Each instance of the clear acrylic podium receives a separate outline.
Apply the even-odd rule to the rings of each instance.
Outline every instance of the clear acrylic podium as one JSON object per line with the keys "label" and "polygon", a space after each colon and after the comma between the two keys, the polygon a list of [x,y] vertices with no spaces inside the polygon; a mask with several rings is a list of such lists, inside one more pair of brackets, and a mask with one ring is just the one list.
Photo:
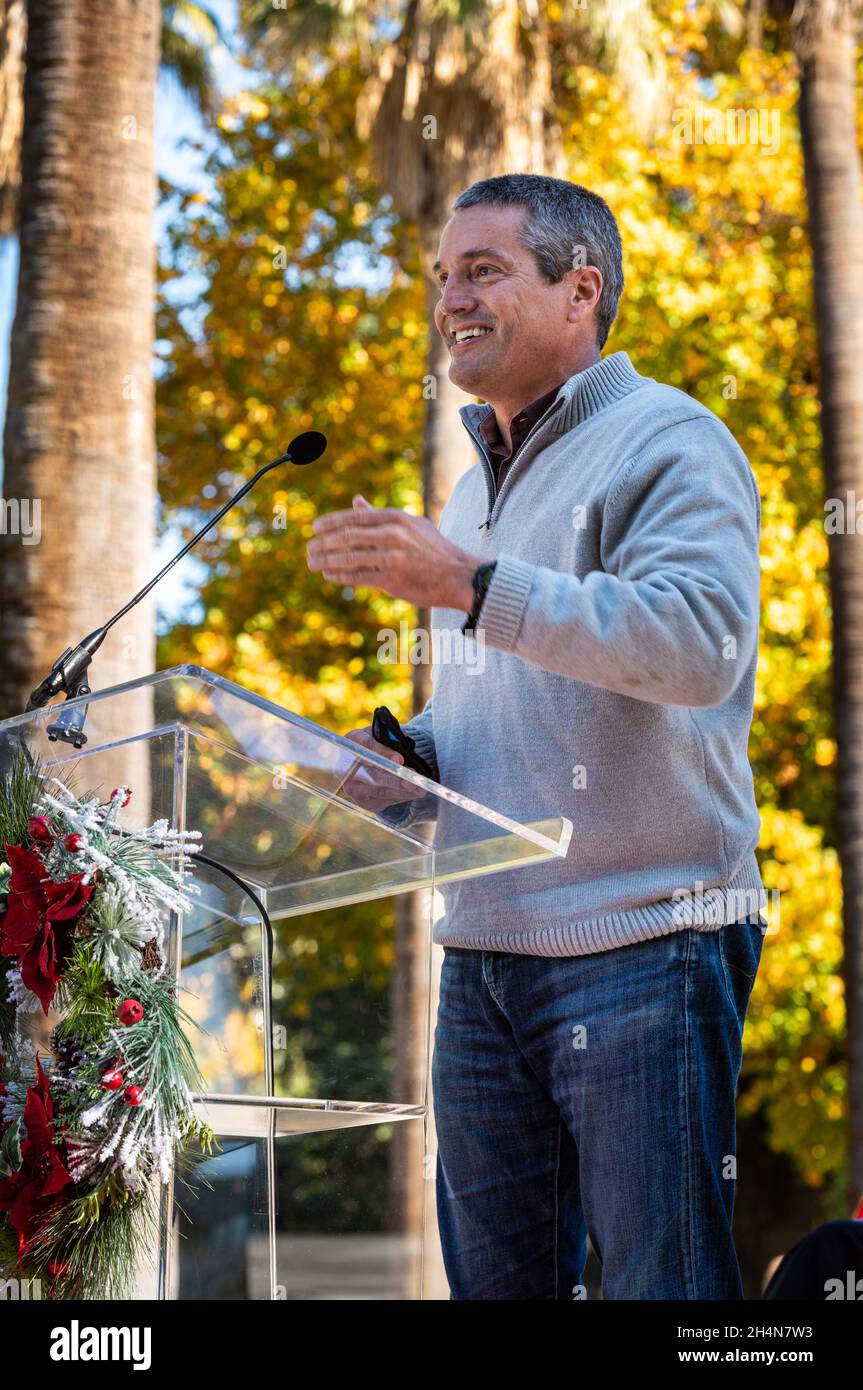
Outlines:
{"label": "clear acrylic podium", "polygon": [[[403,1210],[399,1166],[422,1174],[427,1108],[426,1086],[430,1015],[431,918],[437,892],[449,882],[566,856],[572,825],[561,817],[523,826],[197,666],[187,665],[0,722],[0,768],[22,742],[47,766],[82,790],[105,792],[124,782],[134,789],[122,822],[136,828],[165,816],[174,828],[198,829],[208,863],[196,862],[193,879],[200,887],[191,911],[165,923],[170,967],[179,980],[182,1005],[201,1028],[192,1037],[206,1085],[196,1103],[218,1137],[219,1150],[197,1170],[189,1192],[178,1174],[162,1195],[157,1275],[150,1297],[187,1299],[419,1297],[395,1211]],[[426,890],[428,929],[411,960],[409,998],[393,992],[398,947],[392,906],[379,901],[412,890]],[[367,783],[384,775],[398,788],[392,806],[375,812],[363,805]]]}

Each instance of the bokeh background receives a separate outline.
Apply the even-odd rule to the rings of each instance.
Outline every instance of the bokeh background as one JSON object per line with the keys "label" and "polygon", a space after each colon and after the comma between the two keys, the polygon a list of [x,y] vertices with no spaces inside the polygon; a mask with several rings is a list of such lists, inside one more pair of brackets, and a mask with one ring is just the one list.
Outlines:
{"label": "bokeh background", "polygon": [[[857,674],[855,577],[863,565],[846,491],[859,474],[863,425],[859,362],[863,316],[858,34],[844,5],[642,0],[331,0],[40,0],[5,0],[0,38],[0,409],[5,408],[0,624],[0,718],[16,713],[61,650],[115,611],[241,483],[303,428],[323,429],[330,449],[315,468],[272,474],[111,638],[93,665],[98,687],[193,661],[339,732],[367,723],[379,703],[406,719],[428,692],[428,670],[380,660],[378,630],[423,617],[379,592],[342,590],[306,570],[303,547],[317,513],[349,505],[353,494],[436,518],[456,476],[473,462],[440,344],[429,335],[434,290],[427,272],[452,199],[474,178],[520,169],[583,182],[608,200],[622,229],[626,290],[606,352],[626,349],[638,370],[690,393],[725,420],[754,466],[763,503],[762,624],[751,758],[763,827],[759,851],[771,926],[749,1016],[740,1099],[737,1237],[749,1295],[757,1297],[766,1264],[819,1221],[848,1214],[863,1185],[861,986],[859,739],[863,681]],[[361,964],[368,986],[409,1009],[391,937],[419,950],[426,917],[411,901],[389,900],[324,922],[326,967],[283,957],[291,1047],[282,1064],[309,1082],[329,1034],[315,1004]],[[415,1227],[431,1185],[426,1171],[392,1185],[392,1133],[371,1131],[356,1179],[364,1231]],[[304,1183],[292,1183],[296,1231],[327,1231],[320,1186],[343,1160],[310,1147]],[[39,543],[25,537],[8,499],[41,499]],[[852,519],[842,535],[828,535],[824,500],[838,494]],[[356,1048],[367,1046],[358,1002]]]}

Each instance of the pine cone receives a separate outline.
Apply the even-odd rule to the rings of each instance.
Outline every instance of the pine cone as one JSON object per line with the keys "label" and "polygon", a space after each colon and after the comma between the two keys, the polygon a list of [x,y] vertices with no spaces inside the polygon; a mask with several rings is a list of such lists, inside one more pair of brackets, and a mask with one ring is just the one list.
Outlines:
{"label": "pine cone", "polygon": [[158,948],[157,938],[153,937],[146,943],[142,949],[142,969],[149,971],[156,971],[162,966],[162,958]]}
{"label": "pine cone", "polygon": [[75,1039],[58,1035],[56,1026],[51,1032],[49,1042],[51,1053],[55,1057],[58,1071],[64,1075],[68,1075],[80,1061],[82,1054],[79,1044]]}

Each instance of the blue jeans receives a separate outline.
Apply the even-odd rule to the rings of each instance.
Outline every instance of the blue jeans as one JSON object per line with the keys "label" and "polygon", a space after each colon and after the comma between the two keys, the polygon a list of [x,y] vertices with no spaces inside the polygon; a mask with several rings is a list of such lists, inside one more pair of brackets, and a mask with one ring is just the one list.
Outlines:
{"label": "blue jeans", "polygon": [[444,1260],[453,1300],[569,1300],[582,1297],[588,1233],[601,1264],[604,1299],[669,1300],[743,1299],[741,1276],[732,1237],[736,1147],[735,1098],[742,1057],[743,1025],[763,946],[764,921],[757,914],[715,930],[680,929],[664,937],[581,957],[555,958],[451,948],[445,949],[432,1074],[438,1144],[437,1205]]}

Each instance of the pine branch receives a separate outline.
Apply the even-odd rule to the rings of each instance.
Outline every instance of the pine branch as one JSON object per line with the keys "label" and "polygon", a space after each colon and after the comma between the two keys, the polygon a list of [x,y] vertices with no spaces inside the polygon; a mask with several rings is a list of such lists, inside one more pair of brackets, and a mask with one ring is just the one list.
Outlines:
{"label": "pine branch", "polygon": [[[27,1260],[28,1272],[49,1282],[49,1296],[65,1299],[124,1299],[131,1296],[142,1263],[153,1258],[158,1238],[158,1214],[147,1192],[132,1194],[116,1180],[99,1192],[73,1197],[52,1213],[42,1225]],[[52,1277],[48,1267],[57,1260],[68,1266],[61,1277]]]}
{"label": "pine branch", "polygon": [[18,1276],[18,1234],[0,1218],[0,1278],[10,1278]]}
{"label": "pine branch", "polygon": [[78,1042],[83,1047],[92,1047],[103,1044],[116,1020],[116,1001],[106,994],[107,979],[102,963],[94,955],[86,940],[77,942],[55,996],[54,1008],[64,1015],[55,1030],[58,1039]]}
{"label": "pine branch", "polygon": [[[140,972],[117,982],[122,995],[137,999],[145,1010],[141,1021],[128,1027],[113,1025],[99,1047],[75,1066],[74,1078],[63,1080],[58,1095],[58,1117],[64,1137],[74,1145],[73,1178],[92,1187],[118,1169],[136,1186],[156,1174],[165,1182],[170,1174],[174,1147],[207,1133],[194,1114],[191,1092],[203,1089],[203,1081],[184,1025],[196,1026],[177,1003],[171,983]],[[116,1090],[103,1090],[101,1084],[106,1070],[122,1070],[125,1085]],[[140,1086],[142,1093],[141,1105],[128,1105],[126,1093],[128,1085]]]}
{"label": "pine branch", "polygon": [[16,754],[10,774],[0,781],[0,858],[5,858],[5,846],[11,844],[29,844],[27,825],[43,789],[46,774],[39,760],[31,761],[22,751]]}
{"label": "pine branch", "polygon": [[9,971],[16,963],[13,958],[0,956],[0,1053],[4,1052],[14,1044],[16,1029],[17,1010],[9,996],[7,975]]}

